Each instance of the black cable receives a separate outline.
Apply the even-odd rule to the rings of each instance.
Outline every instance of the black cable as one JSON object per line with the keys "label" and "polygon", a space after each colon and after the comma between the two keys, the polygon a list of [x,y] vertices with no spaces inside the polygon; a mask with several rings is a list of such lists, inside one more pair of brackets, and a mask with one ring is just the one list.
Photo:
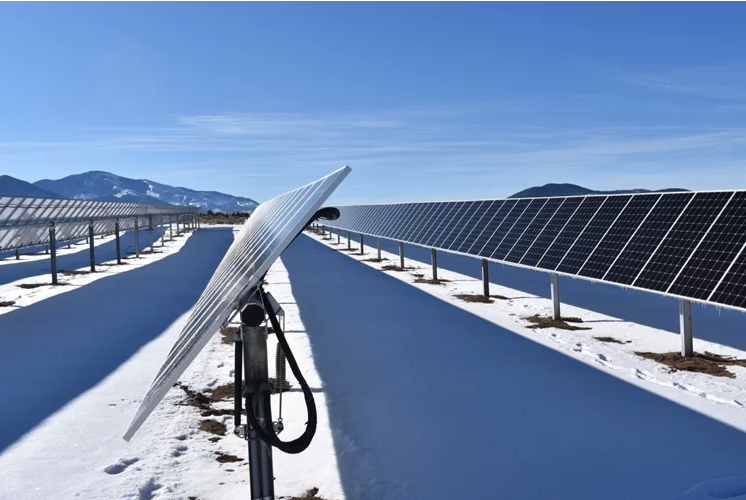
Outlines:
{"label": "black cable", "polygon": [[[278,321],[270,302],[264,291],[260,287],[259,291],[266,311],[278,340],[284,352],[290,368],[301,386],[307,407],[308,419],[307,426],[303,434],[297,439],[287,442],[280,440],[275,433],[273,429],[267,430],[260,425],[255,416],[251,402],[251,398],[247,395],[247,417],[251,426],[262,441],[268,445],[273,446],[286,453],[295,454],[302,452],[309,446],[314,436],[317,426],[317,413],[314,399],[311,390],[302,374]],[[265,416],[265,423],[271,423],[270,390],[263,390],[263,397]]]}

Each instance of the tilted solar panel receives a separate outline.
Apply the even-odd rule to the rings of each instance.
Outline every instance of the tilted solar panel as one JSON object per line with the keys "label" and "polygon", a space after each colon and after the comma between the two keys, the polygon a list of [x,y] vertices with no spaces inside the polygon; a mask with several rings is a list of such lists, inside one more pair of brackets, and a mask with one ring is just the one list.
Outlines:
{"label": "tilted solar panel", "polygon": [[566,197],[346,206],[340,207],[340,218],[326,225],[346,230],[519,266],[620,285],[673,296],[746,310],[746,191],[718,191],[576,196]]}
{"label": "tilted solar panel", "polygon": [[229,318],[239,305],[251,295],[269,268],[310,220],[323,203],[351,170],[346,166],[327,176],[307,185],[280,195],[258,206],[239,232],[199,299],[185,326],[147,392],[123,438],[129,440],[213,335]]}

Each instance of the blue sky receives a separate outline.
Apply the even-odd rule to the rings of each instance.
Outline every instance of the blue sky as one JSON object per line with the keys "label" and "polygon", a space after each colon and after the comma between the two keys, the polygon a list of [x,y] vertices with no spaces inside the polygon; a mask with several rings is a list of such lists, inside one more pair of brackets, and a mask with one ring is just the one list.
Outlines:
{"label": "blue sky", "polygon": [[348,164],[354,169],[333,199],[341,203],[502,197],[529,186],[551,182],[572,182],[596,189],[682,187],[697,189],[746,188],[746,7],[741,4],[667,3],[573,4],[291,4],[4,4],[0,4],[0,172],[31,181],[96,169],[198,189],[213,189],[263,200]]}

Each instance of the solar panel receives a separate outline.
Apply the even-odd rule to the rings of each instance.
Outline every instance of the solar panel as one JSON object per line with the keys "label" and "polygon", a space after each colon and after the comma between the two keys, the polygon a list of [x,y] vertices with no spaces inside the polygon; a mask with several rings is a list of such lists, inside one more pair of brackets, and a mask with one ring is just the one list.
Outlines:
{"label": "solar panel", "polygon": [[351,170],[346,166],[325,177],[299,188],[280,195],[258,206],[242,228],[216,270],[194,308],[185,326],[147,392],[123,438],[129,440],[217,330],[225,323],[240,304],[251,296],[269,268],[310,220],[323,203]]}
{"label": "solar panel", "polygon": [[[616,284],[693,300],[746,309],[746,191],[723,191],[719,192],[690,192],[602,195],[386,205],[372,231],[366,234],[550,272]],[[349,217],[354,207],[339,207],[341,215],[331,226],[361,232]]]}

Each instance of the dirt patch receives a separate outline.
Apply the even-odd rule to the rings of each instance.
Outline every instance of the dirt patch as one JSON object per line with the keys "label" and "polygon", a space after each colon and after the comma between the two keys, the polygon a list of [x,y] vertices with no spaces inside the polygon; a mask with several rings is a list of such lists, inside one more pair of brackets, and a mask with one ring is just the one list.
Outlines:
{"label": "dirt patch", "polygon": [[204,411],[211,410],[211,405],[212,401],[211,398],[204,394],[193,390],[189,387],[181,383],[177,383],[176,386],[184,391],[186,398],[182,404],[194,407]]}
{"label": "dirt patch", "polygon": [[206,419],[201,421],[198,428],[202,431],[221,436],[225,436],[227,431],[225,424],[212,419]]}
{"label": "dirt patch", "polygon": [[609,343],[624,344],[628,344],[632,342],[633,341],[627,340],[629,341],[622,341],[613,337],[607,336],[603,336],[599,337],[592,337],[595,339],[599,341]]}
{"label": "dirt patch", "polygon": [[215,452],[215,455],[217,455],[216,460],[220,463],[233,463],[245,460],[234,455],[221,452]]}
{"label": "dirt patch", "polygon": [[0,307],[10,307],[12,306],[17,302],[13,301],[0,301]]}
{"label": "dirt patch", "polygon": [[577,330],[590,330],[590,327],[581,327],[569,324],[570,323],[581,323],[583,322],[581,318],[571,317],[563,317],[558,320],[548,317],[538,315],[534,315],[529,317],[523,318],[532,323],[527,327],[532,329],[555,328],[574,331]]}
{"label": "dirt patch", "polygon": [[509,298],[501,295],[491,295],[487,297],[482,294],[458,294],[453,297],[464,301],[472,303],[492,303],[495,301],[492,299],[505,300],[510,300]]}
{"label": "dirt patch", "polygon": [[238,327],[223,327],[219,330],[222,336],[221,342],[224,344],[233,344],[235,341],[235,335],[238,331]]}
{"label": "dirt patch", "polygon": [[325,500],[321,497],[317,497],[319,490],[316,486],[306,491],[305,495],[298,497],[299,496],[290,497],[289,500]]}
{"label": "dirt patch", "polygon": [[221,440],[221,438],[219,437],[213,437],[208,439],[209,442],[215,443]]}
{"label": "dirt patch", "polygon": [[667,366],[673,371],[688,371],[708,374],[710,375],[731,378],[735,378],[735,374],[725,368],[734,365],[746,367],[746,360],[740,360],[734,357],[719,355],[705,351],[704,353],[696,353],[691,357],[685,357],[677,352],[658,353],[648,352],[635,352],[635,354],[644,358],[656,361]]}
{"label": "dirt patch", "polygon": [[426,284],[441,285],[445,283],[450,282],[450,280],[444,279],[436,279],[420,278],[415,279],[415,283]]}
{"label": "dirt patch", "polygon": [[367,262],[378,263],[389,260],[388,258],[384,258],[380,259],[376,258],[370,258],[366,259],[362,259],[363,262]]}
{"label": "dirt patch", "polygon": [[220,401],[224,399],[233,398],[234,394],[234,383],[229,383],[216,387],[213,389],[210,395],[210,399],[213,401]]}
{"label": "dirt patch", "polygon": [[410,271],[414,270],[417,268],[411,267],[406,267],[406,266],[403,268],[399,266],[395,265],[386,265],[381,267],[381,270],[386,271],[396,271],[394,272]]}
{"label": "dirt patch", "polygon": [[33,289],[38,288],[44,286],[63,286],[67,284],[65,283],[57,283],[56,285],[52,283],[25,283],[27,284],[23,284],[15,285],[18,287],[24,289]]}
{"label": "dirt patch", "polygon": [[359,248],[350,248],[344,247],[346,248],[339,248],[338,251],[345,252],[359,252]]}
{"label": "dirt patch", "polygon": [[162,251],[156,250],[144,250],[140,252],[141,256],[143,254],[148,254],[163,253]]}
{"label": "dirt patch", "polygon": [[70,271],[64,270],[59,271],[59,273],[63,275],[67,276],[82,275],[89,274],[92,272],[89,270],[74,270]]}
{"label": "dirt patch", "polygon": [[275,394],[288,391],[294,386],[286,380],[285,380],[282,388],[279,387],[275,378],[270,377],[268,380],[272,393]]}

